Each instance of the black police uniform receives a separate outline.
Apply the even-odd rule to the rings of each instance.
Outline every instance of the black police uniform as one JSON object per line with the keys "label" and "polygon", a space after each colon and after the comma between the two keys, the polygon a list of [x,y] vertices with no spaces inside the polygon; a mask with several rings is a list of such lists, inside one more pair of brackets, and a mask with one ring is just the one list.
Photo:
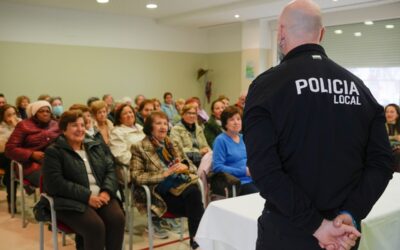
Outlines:
{"label": "black police uniform", "polygon": [[386,187],[393,174],[391,150],[384,124],[385,120],[383,110],[360,79],[328,58],[323,48],[316,44],[305,44],[294,49],[287,54],[279,65],[258,76],[250,86],[244,112],[244,139],[246,144],[249,168],[262,197],[267,200],[264,210],[258,221],[258,232],[257,249],[320,249],[318,242],[312,235],[320,225],[324,218],[332,220],[342,211],[349,211],[358,224],[367,215]]}

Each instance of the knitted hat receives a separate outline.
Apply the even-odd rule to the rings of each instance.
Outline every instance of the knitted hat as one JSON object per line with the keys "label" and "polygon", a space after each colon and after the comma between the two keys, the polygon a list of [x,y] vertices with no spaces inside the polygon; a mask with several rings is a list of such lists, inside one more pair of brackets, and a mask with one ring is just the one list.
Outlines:
{"label": "knitted hat", "polygon": [[50,103],[46,101],[42,100],[41,100],[29,104],[27,108],[27,113],[28,117],[30,117],[35,116],[35,115],[40,108],[45,107],[49,107],[50,111],[52,110]]}

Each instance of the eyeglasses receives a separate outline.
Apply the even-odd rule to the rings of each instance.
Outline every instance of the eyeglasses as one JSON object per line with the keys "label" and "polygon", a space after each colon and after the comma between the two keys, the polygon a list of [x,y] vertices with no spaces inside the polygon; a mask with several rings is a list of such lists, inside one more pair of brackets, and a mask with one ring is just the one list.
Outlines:
{"label": "eyeglasses", "polygon": [[191,115],[197,115],[197,113],[195,112],[187,112],[184,114]]}
{"label": "eyeglasses", "polygon": [[51,111],[47,109],[42,109],[44,110],[38,110],[37,113],[51,113]]}

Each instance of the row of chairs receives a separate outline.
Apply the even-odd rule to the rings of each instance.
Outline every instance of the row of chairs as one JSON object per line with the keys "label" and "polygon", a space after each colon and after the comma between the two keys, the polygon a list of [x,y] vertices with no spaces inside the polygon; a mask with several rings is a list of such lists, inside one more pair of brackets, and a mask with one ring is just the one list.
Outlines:
{"label": "row of chairs", "polygon": [[[126,166],[120,166],[121,168],[124,188],[123,189],[125,201],[124,202],[124,207],[126,215],[126,224],[129,235],[129,250],[133,250],[133,215],[134,209],[132,196],[135,186],[130,184],[129,171]],[[15,161],[12,161],[11,166],[11,205],[12,217],[15,217],[14,208],[14,192],[16,192],[15,181],[20,183],[19,188],[21,195],[21,206],[22,226],[24,229],[27,225],[27,220],[25,210],[25,198],[24,185],[31,185],[28,181],[23,178],[23,168],[21,164]],[[58,233],[62,233],[62,245],[65,246],[65,240],[66,234],[74,234],[73,230],[61,222],[57,220],[52,197],[43,192],[40,187],[41,196],[48,200],[50,207],[50,211],[52,234],[53,249],[58,250]],[[148,231],[149,249],[154,250],[152,215],[151,208],[151,193],[149,188],[146,184],[139,187],[145,190],[147,202],[147,217]],[[202,194],[202,200],[205,207],[209,199],[208,195],[205,191],[204,184],[201,179],[198,179],[198,184]],[[44,227],[47,222],[45,221],[39,221],[40,233],[40,249],[44,250]],[[180,240],[183,241],[183,219],[181,216],[180,221],[181,226],[180,235]],[[163,218],[178,218],[173,214],[168,212],[164,214]],[[236,196],[236,186],[232,184],[232,196]],[[15,170],[19,171],[17,176]],[[36,192],[34,198],[36,203]]]}

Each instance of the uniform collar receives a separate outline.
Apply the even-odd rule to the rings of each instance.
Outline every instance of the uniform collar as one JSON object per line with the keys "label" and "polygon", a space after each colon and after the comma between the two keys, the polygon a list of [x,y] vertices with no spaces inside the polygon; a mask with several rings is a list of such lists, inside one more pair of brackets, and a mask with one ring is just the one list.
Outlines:
{"label": "uniform collar", "polygon": [[303,44],[305,45],[301,45],[293,49],[282,59],[281,63],[282,63],[293,58],[305,53],[309,54],[310,53],[316,53],[324,56],[327,57],[327,56],[323,47],[317,44]]}

